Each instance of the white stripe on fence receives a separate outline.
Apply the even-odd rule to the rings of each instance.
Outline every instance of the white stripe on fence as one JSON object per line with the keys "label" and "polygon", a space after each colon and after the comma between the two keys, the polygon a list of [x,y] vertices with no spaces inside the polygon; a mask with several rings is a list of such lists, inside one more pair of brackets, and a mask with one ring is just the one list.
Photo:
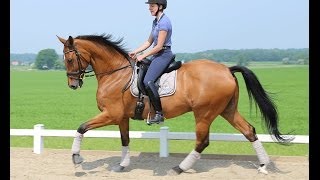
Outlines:
{"label": "white stripe on fence", "polygon": [[[194,132],[193,133],[187,132],[169,132],[169,127],[161,127],[159,132],[133,131],[129,131],[130,138],[153,139],[160,139],[160,148],[159,157],[168,157],[169,153],[169,145],[168,140],[194,140],[196,136]],[[33,152],[37,154],[41,154],[43,150],[44,146],[44,136],[59,137],[74,137],[76,130],[45,130],[43,124],[38,124],[34,126],[34,129],[10,129],[10,136],[33,136],[34,139],[33,144]],[[210,133],[209,137],[210,141],[249,141],[241,134],[236,134],[214,133]],[[84,137],[99,137],[116,138],[120,138],[120,131],[95,130],[90,130],[84,134]],[[305,135],[292,135],[296,138],[291,143],[302,143],[309,144],[309,136]],[[256,134],[261,142],[275,142],[270,135],[264,134]]]}

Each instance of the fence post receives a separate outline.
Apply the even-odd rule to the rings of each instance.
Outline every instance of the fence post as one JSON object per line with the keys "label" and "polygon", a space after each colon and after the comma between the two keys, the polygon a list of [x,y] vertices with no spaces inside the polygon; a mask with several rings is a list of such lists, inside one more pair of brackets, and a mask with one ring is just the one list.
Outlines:
{"label": "fence post", "polygon": [[42,133],[41,131],[44,129],[44,125],[42,124],[36,124],[38,125],[34,125],[34,136],[33,145],[34,149],[33,147],[33,152],[37,154],[41,154],[43,150],[44,145]]}
{"label": "fence post", "polygon": [[166,127],[161,127],[160,130],[160,152],[159,156],[162,157],[168,157],[169,153],[168,138],[169,127],[164,126]]}

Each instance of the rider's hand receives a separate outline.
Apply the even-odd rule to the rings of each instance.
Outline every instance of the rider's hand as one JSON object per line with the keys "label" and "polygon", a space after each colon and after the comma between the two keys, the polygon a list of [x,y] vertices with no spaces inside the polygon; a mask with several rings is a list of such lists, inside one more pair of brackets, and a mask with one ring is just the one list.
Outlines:
{"label": "rider's hand", "polygon": [[137,55],[139,56],[136,56],[136,61],[141,61],[145,58],[141,55]]}
{"label": "rider's hand", "polygon": [[137,55],[136,57],[137,53],[133,52],[129,52],[128,54],[130,58],[135,59],[136,59]]}

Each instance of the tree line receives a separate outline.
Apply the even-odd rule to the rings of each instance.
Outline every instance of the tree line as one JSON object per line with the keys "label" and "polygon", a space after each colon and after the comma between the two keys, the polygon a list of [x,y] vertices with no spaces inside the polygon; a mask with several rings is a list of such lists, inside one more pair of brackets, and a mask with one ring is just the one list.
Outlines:
{"label": "tree line", "polygon": [[[258,62],[261,61],[282,61],[283,64],[309,64],[309,48],[304,48],[296,49],[293,48],[289,49],[248,49],[232,50],[228,49],[210,50],[200,52],[192,53],[176,53],[176,61],[186,62],[197,59],[207,59],[216,61],[221,62],[234,62],[239,65],[248,65],[252,61]],[[43,49],[37,54],[28,53],[24,54],[10,54],[10,62],[15,61],[23,62],[23,64],[32,66],[36,69],[65,69],[63,61],[63,55],[58,55],[54,49]]]}
{"label": "tree line", "polygon": [[281,61],[285,64],[288,63],[298,63],[309,64],[309,48],[293,49],[252,49],[230,50],[229,49],[211,50],[194,53],[176,53],[176,60],[187,62],[194,59],[203,59],[201,58],[213,60],[220,62],[236,62],[237,64],[246,65],[245,63],[247,62],[253,61],[257,62],[262,61]]}

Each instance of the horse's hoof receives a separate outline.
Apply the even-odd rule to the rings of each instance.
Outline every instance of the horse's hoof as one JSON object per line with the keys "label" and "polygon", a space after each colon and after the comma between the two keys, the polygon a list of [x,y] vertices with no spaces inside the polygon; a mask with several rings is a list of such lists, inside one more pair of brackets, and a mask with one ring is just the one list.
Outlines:
{"label": "horse's hoof", "polygon": [[78,154],[73,154],[72,156],[72,160],[75,165],[79,164],[83,162],[83,158]]}
{"label": "horse's hoof", "polygon": [[259,167],[258,170],[259,173],[268,174],[268,171],[266,169],[266,165]]}
{"label": "horse's hoof", "polygon": [[118,165],[115,166],[111,168],[113,169],[110,171],[115,172],[123,172],[125,167],[120,165],[119,163]]}
{"label": "horse's hoof", "polygon": [[167,175],[174,176],[181,174],[183,171],[179,166],[175,166],[177,167],[174,167],[167,172]]}

